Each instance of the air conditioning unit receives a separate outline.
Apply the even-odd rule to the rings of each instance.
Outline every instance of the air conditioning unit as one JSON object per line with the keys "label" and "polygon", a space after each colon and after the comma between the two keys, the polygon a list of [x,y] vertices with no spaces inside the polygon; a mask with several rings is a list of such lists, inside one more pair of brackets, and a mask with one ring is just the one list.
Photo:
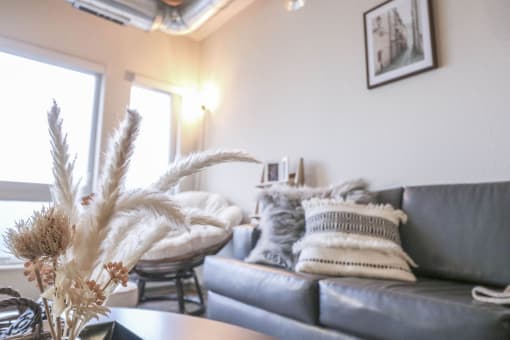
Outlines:
{"label": "air conditioning unit", "polygon": [[131,25],[146,31],[157,30],[167,33],[177,35],[182,35],[190,33],[198,28],[206,21],[222,9],[228,6],[233,0],[188,0],[183,2],[178,6],[171,6],[166,4],[159,0],[67,0],[76,8],[83,11],[122,25]]}
{"label": "air conditioning unit", "polygon": [[158,20],[158,15],[160,11],[159,5],[160,7],[159,1],[155,0],[66,0],[69,2],[76,8],[83,11],[122,25],[131,25],[144,30],[149,31],[155,29],[155,23],[162,20]]}

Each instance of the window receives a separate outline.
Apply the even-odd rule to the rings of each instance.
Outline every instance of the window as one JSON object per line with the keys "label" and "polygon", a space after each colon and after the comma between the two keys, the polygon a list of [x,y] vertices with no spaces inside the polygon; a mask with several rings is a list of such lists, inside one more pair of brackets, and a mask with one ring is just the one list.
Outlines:
{"label": "window", "polygon": [[[15,220],[28,218],[35,209],[50,201],[49,186],[52,182],[50,146],[47,123],[47,112],[54,98],[61,108],[64,131],[68,133],[68,141],[71,155],[77,155],[75,167],[75,177],[84,185],[91,187],[95,158],[98,99],[101,78],[99,73],[83,71],[60,66],[0,51],[0,93],[2,98],[0,114],[2,118],[0,126],[0,155],[2,162],[0,168],[0,234],[13,225]],[[0,242],[0,259],[8,257],[5,252],[3,242]]]}
{"label": "window", "polygon": [[140,133],[135,144],[135,149],[127,176],[126,185],[131,188],[142,187],[150,184],[156,180],[166,169],[171,159],[171,117],[172,99],[171,95],[167,92],[137,85],[131,86],[130,107],[138,111],[142,117]]}

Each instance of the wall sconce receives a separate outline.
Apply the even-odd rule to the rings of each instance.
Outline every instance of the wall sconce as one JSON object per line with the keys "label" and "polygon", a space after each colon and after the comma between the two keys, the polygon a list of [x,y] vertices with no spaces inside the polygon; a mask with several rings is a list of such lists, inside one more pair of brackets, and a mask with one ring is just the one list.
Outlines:
{"label": "wall sconce", "polygon": [[217,85],[211,82],[206,82],[202,87],[200,91],[200,101],[202,110],[207,113],[214,113],[217,109],[219,105],[220,93]]}
{"label": "wall sconce", "polygon": [[206,114],[213,114],[217,110],[219,103],[219,89],[214,83],[208,82],[203,85],[199,91],[195,90],[189,91],[184,100],[183,113],[184,111],[183,120],[185,124],[194,124],[197,122],[202,120]]}

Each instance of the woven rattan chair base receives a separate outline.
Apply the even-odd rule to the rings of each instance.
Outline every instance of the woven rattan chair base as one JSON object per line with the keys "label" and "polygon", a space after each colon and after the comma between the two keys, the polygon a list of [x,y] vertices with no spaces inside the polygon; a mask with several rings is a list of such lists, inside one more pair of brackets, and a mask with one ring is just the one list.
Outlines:
{"label": "woven rattan chair base", "polygon": [[[216,245],[188,254],[171,258],[160,259],[156,260],[142,260],[138,262],[134,269],[138,276],[139,302],[154,300],[169,300],[178,301],[179,313],[193,315],[202,315],[205,311],[205,304],[201,288],[195,272],[195,268],[202,265],[206,256],[215,254],[223,248],[232,238],[232,233],[228,238]],[[147,282],[171,282],[175,281],[176,290],[176,294],[172,294],[153,296],[149,297],[145,296],[145,287]],[[185,279],[192,279],[197,295],[196,299],[185,295],[183,283]],[[198,306],[191,310],[186,310],[186,303]]]}

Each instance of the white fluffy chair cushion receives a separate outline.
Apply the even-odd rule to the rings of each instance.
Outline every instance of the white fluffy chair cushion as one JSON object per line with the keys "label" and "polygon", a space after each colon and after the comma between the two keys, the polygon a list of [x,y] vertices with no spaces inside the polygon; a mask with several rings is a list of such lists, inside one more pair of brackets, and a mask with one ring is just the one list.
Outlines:
{"label": "white fluffy chair cushion", "polygon": [[158,260],[178,257],[182,257],[196,253],[198,251],[212,247],[225,241],[231,235],[231,227],[239,224],[242,219],[242,212],[240,208],[229,204],[227,200],[220,195],[206,192],[191,191],[175,194],[174,199],[184,207],[190,209],[199,210],[205,214],[210,215],[224,222],[226,226],[226,229],[205,225],[191,225],[189,231],[176,231],[169,233],[169,236],[159,242],[148,252],[142,258],[142,260]]}
{"label": "white fluffy chair cushion", "polygon": [[143,256],[141,260],[159,260],[168,258],[181,257],[194,253],[201,249],[206,249],[224,241],[230,236],[230,229],[224,229],[212,226],[195,225],[190,227],[190,231],[184,231],[177,234],[171,235],[157,243],[154,247]]}

